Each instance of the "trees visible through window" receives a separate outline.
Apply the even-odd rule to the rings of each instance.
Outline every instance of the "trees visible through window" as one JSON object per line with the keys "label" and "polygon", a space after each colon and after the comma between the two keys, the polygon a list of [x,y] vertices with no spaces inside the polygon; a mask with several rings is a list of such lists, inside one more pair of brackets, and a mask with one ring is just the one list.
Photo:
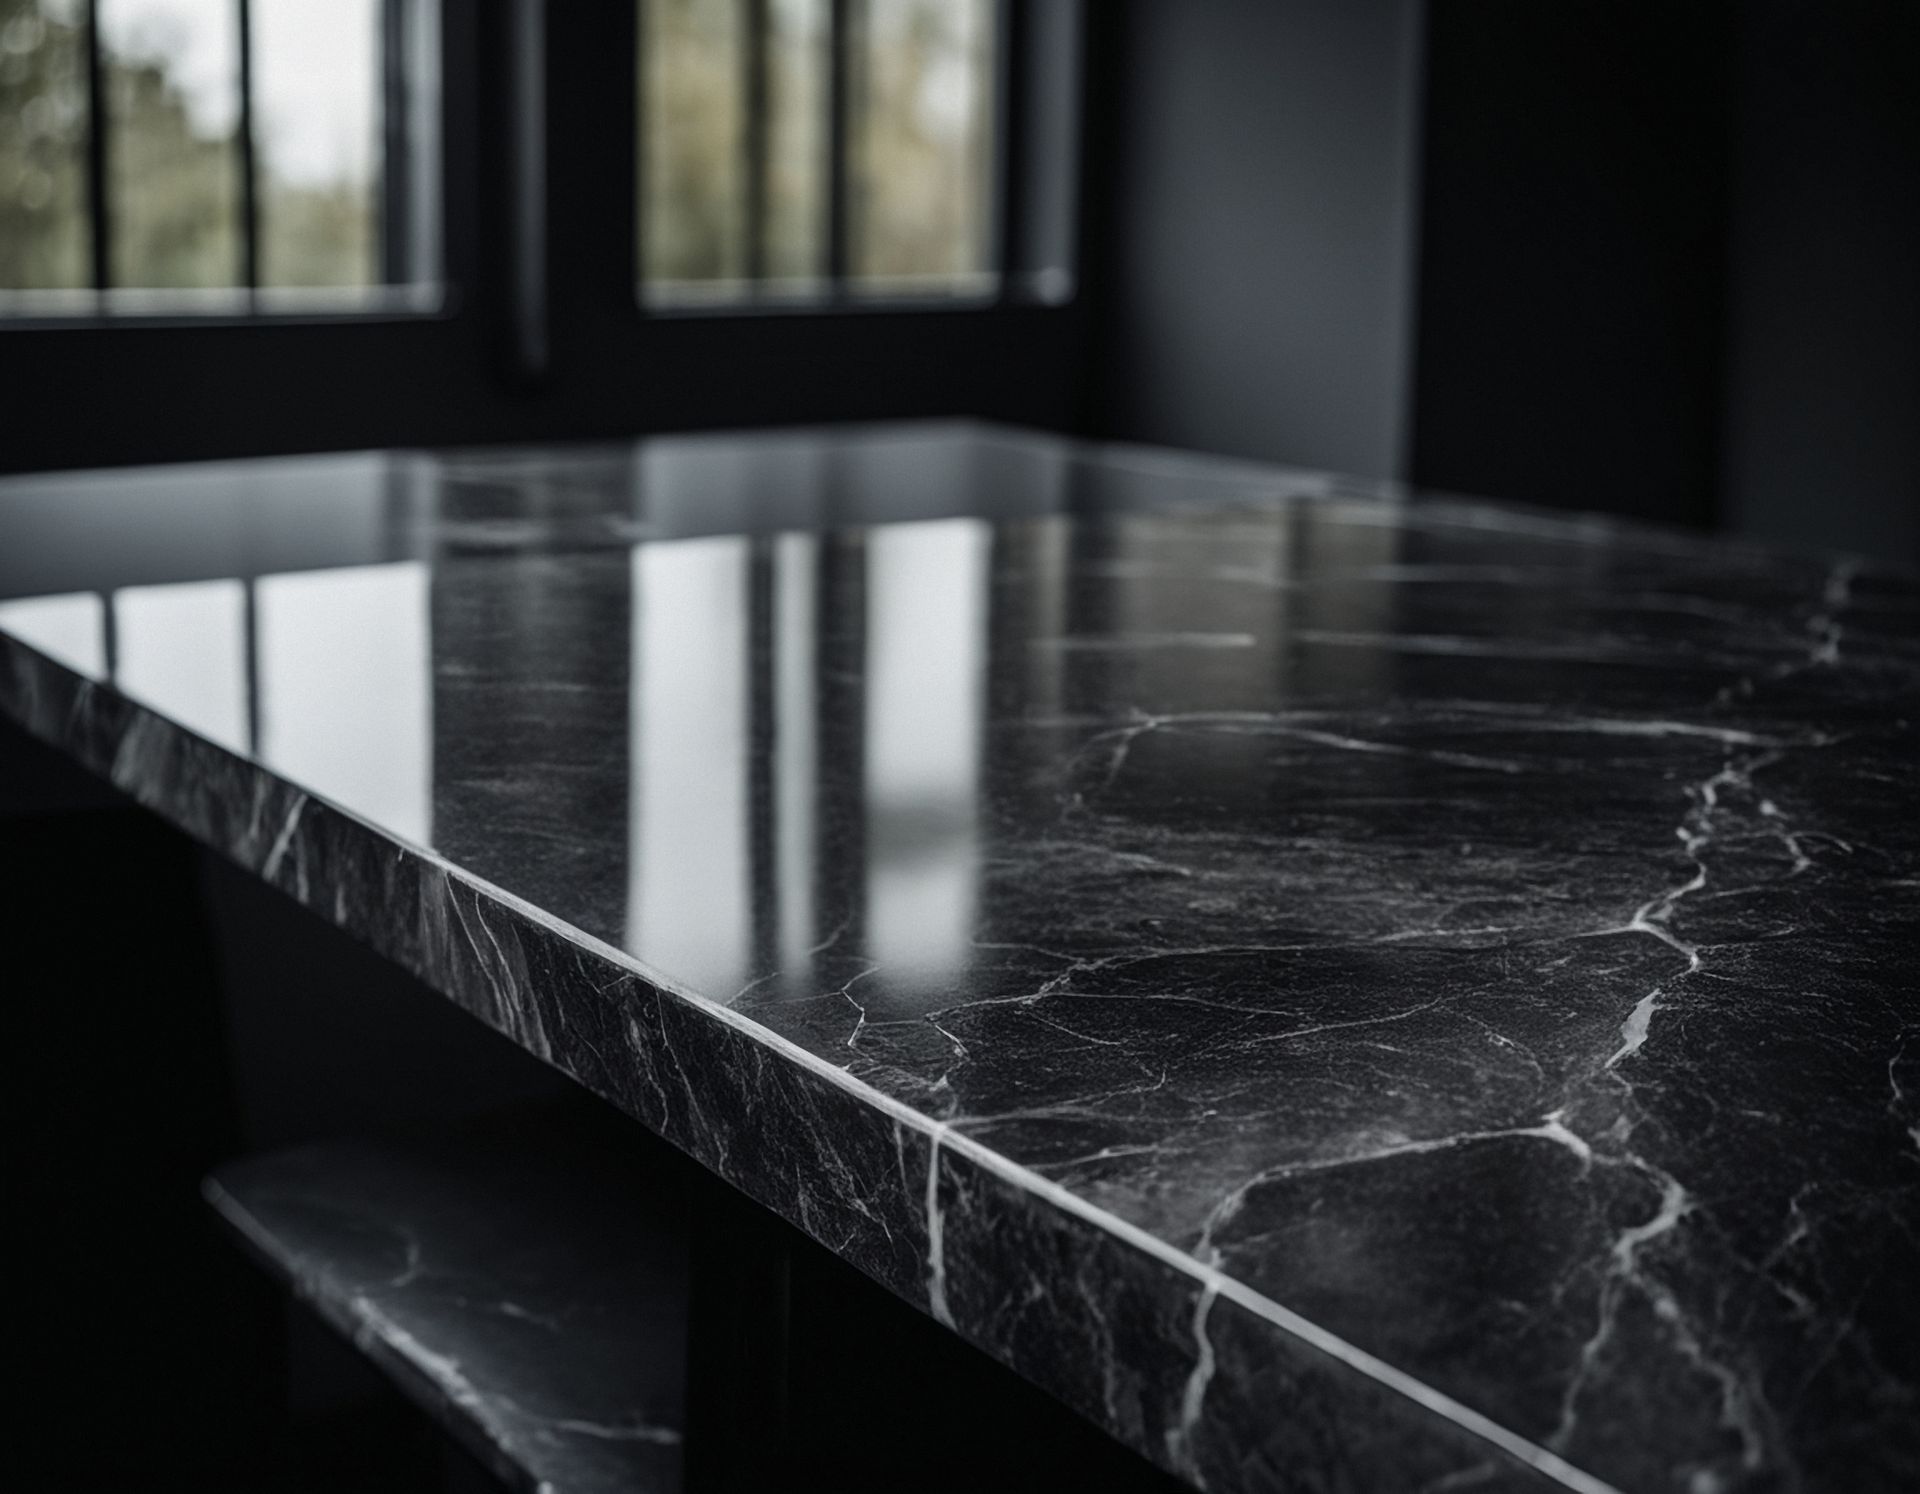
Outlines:
{"label": "trees visible through window", "polygon": [[0,0],[0,289],[67,289],[89,285],[85,152],[88,121],[86,61],[75,4],[44,4],[39,0]]}
{"label": "trees visible through window", "polygon": [[432,0],[0,0],[0,310],[265,309],[386,303],[435,279],[433,187],[435,20]]}
{"label": "trees visible through window", "polygon": [[985,295],[993,291],[997,14],[995,0],[640,0],[639,234],[643,296],[653,303],[820,296]]}

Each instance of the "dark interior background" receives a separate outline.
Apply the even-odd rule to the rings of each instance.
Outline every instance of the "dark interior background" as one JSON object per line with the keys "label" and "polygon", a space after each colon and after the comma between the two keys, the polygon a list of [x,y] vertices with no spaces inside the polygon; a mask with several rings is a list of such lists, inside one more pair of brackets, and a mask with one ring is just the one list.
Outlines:
{"label": "dark interior background", "polygon": [[[1080,295],[1066,307],[640,316],[633,297],[633,10],[627,5],[545,7],[549,169],[544,188],[552,356],[537,379],[509,359],[515,174],[508,122],[518,60],[512,0],[446,7],[449,309],[435,317],[0,326],[0,471],[323,449],[614,435],[731,425],[958,413],[1408,479],[1422,486],[1716,527],[1773,540],[1920,560],[1920,7],[1905,0],[1366,0],[1102,0],[1085,8],[1082,154]],[[1016,27],[1058,0],[1011,0]]]}
{"label": "dark interior background", "polygon": [[1428,487],[1731,530],[1769,540],[1920,560],[1920,13],[1908,0],[1554,0],[1209,1],[1180,6],[1135,0],[1100,9],[1090,199],[1088,430],[1409,480]]}

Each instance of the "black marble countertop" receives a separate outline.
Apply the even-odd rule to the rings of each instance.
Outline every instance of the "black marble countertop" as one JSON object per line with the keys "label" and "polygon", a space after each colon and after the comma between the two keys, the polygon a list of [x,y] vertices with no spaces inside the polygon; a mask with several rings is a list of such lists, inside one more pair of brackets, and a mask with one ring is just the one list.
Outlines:
{"label": "black marble countertop", "polygon": [[1420,500],[1316,476],[952,425],[479,454],[351,456],[0,482],[0,712],[385,953],[1148,1456],[1206,1489],[1892,1490],[1920,1485],[1920,587],[1914,574],[1456,501]]}

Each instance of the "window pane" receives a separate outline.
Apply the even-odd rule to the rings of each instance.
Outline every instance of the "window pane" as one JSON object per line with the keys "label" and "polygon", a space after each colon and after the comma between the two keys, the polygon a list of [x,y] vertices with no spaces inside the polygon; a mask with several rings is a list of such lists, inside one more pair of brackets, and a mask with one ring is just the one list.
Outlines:
{"label": "window pane", "polygon": [[825,271],[828,0],[772,0],[768,7],[767,68],[767,118],[768,142],[765,272],[773,280],[818,280]]}
{"label": "window pane", "polygon": [[237,7],[229,0],[98,0],[109,111],[109,202],[114,284],[150,288],[234,286],[239,283],[238,166],[234,135],[238,112]]}
{"label": "window pane", "polygon": [[89,282],[84,175],[86,116],[82,21],[78,0],[0,0],[0,290],[82,288]]}
{"label": "window pane", "polygon": [[255,153],[260,221],[260,283],[264,286],[365,286],[380,283],[378,189],[380,20],[375,0],[254,0],[252,11]]}
{"label": "window pane", "polygon": [[851,272],[871,290],[928,289],[987,290],[991,145],[993,0],[866,0],[856,5],[850,236]]}
{"label": "window pane", "polygon": [[641,10],[642,87],[641,136],[643,277],[650,281],[737,282],[744,272],[742,133],[744,115],[742,7],[737,0],[645,0]]}
{"label": "window pane", "polygon": [[[997,0],[849,0],[844,9],[824,0],[641,0],[641,279],[652,301],[702,301],[755,295],[818,296],[829,289],[830,200],[844,181],[845,274],[853,291],[870,295],[989,294],[995,289],[992,204]],[[833,109],[846,108],[844,156],[832,159]],[[837,16],[845,16],[846,38],[832,34]]]}

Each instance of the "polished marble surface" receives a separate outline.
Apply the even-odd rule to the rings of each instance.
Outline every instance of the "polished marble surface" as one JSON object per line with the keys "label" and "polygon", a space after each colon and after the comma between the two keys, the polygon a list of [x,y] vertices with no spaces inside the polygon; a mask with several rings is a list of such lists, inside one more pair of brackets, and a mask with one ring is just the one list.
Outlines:
{"label": "polished marble surface", "polygon": [[0,484],[7,602],[0,602],[0,710],[402,963],[1160,1463],[1204,1488],[1896,1489],[1920,1478],[1920,579],[1863,562],[1795,557],[1482,505],[1412,502],[1329,479],[952,426],[453,457],[326,458],[441,473],[370,504],[365,551],[328,538],[278,572],[234,561],[257,519],[185,519],[165,567],[104,558],[96,580],[54,525],[164,524],[180,474],[87,475],[63,506],[40,479]]}
{"label": "polished marble surface", "polygon": [[1062,511],[1163,507],[1170,502],[1261,502],[1279,494],[1373,493],[1377,485],[1331,475],[1137,447],[1102,446],[1097,453],[1016,429],[950,420],[659,437],[640,442],[349,453],[0,477],[6,544],[0,546],[0,599],[414,560],[571,551],[704,535],[826,528],[943,517],[1012,518]]}

